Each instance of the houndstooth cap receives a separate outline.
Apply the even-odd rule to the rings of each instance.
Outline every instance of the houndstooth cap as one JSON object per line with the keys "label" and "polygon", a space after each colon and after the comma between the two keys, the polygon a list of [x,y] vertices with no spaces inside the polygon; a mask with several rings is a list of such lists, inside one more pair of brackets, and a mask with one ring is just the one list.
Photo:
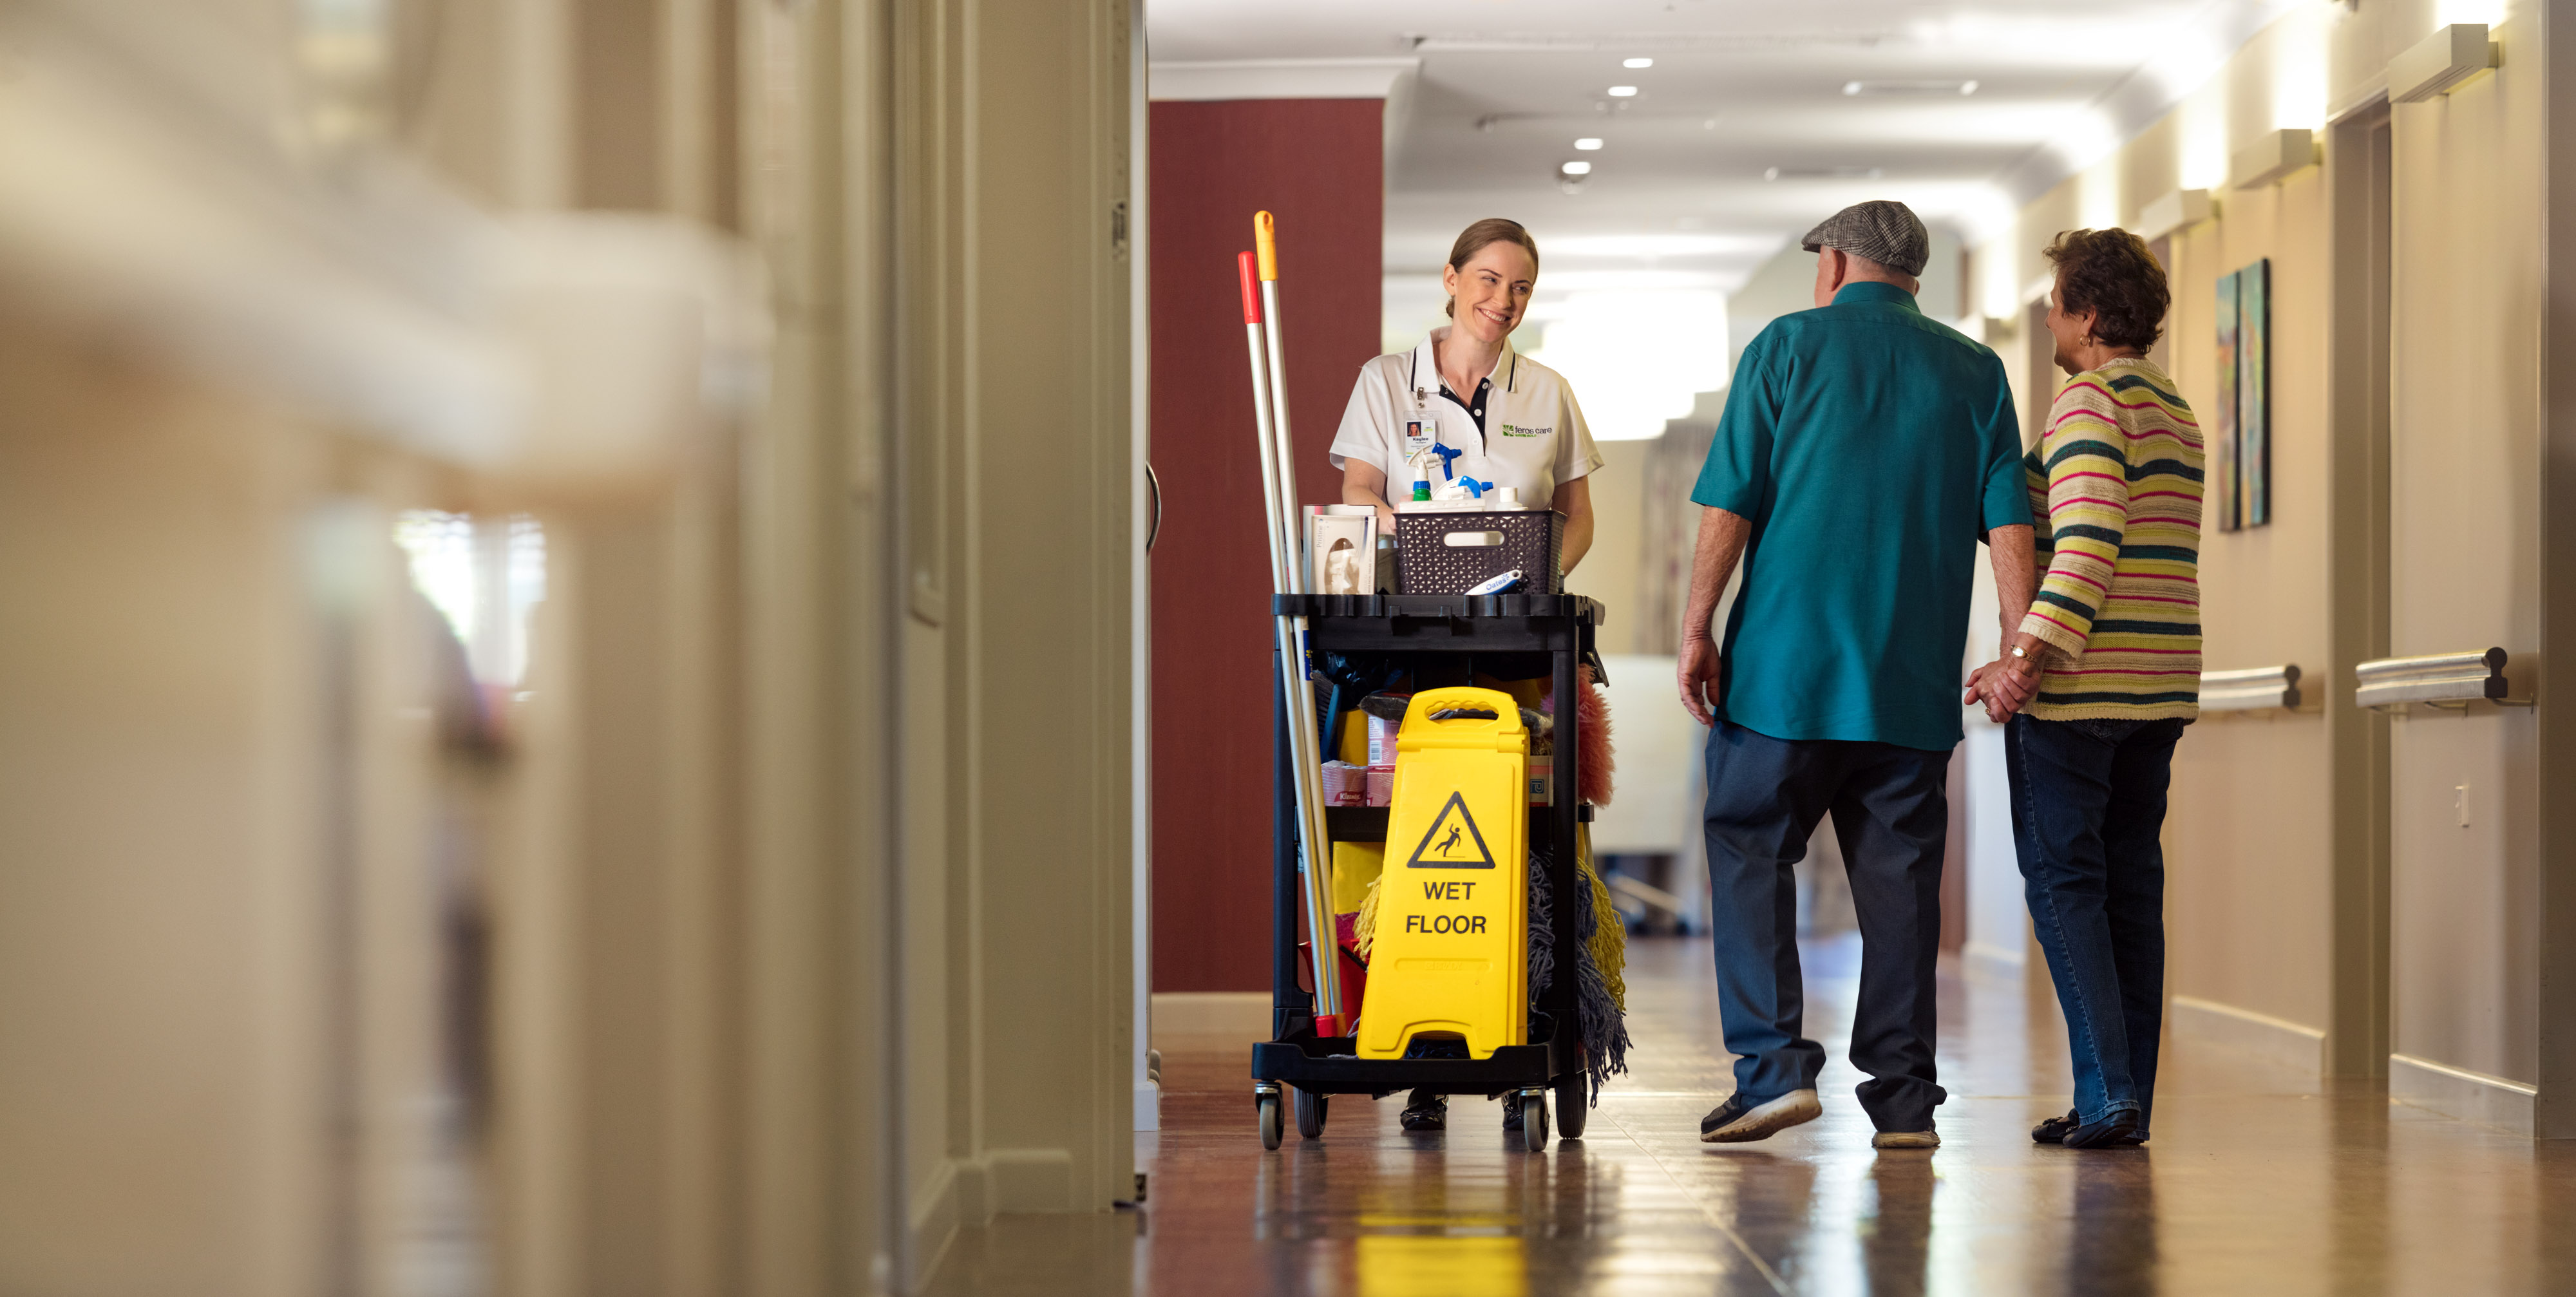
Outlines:
{"label": "houndstooth cap", "polygon": [[1907,276],[1919,276],[1931,256],[1927,228],[1905,204],[1890,200],[1873,200],[1847,207],[1813,228],[1802,238],[1802,248],[1810,253],[1829,246],[1874,261]]}

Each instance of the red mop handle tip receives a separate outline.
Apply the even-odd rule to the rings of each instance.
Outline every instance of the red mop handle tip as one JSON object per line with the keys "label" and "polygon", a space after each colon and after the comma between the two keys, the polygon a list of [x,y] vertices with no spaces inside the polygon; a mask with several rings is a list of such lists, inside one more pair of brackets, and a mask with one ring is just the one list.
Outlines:
{"label": "red mop handle tip", "polygon": [[1259,306],[1256,257],[1250,250],[1239,253],[1238,262],[1244,319],[1246,324],[1258,324],[1262,322]]}

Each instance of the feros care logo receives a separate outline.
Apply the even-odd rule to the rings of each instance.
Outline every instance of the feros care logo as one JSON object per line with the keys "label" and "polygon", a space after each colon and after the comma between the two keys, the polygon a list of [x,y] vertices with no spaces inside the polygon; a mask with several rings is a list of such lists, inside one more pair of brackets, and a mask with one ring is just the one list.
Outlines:
{"label": "feros care logo", "polygon": [[1534,438],[1545,437],[1553,432],[1553,427],[1535,427],[1502,423],[1499,430],[1501,436]]}

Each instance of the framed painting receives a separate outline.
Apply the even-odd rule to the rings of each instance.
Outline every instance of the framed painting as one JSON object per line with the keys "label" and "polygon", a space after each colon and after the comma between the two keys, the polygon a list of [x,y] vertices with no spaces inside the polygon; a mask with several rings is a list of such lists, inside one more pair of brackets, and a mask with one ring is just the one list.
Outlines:
{"label": "framed painting", "polygon": [[2223,533],[2239,530],[2238,423],[2239,398],[2240,292],[2242,271],[2219,277],[2216,288],[2217,353],[2215,370],[2219,390],[2213,406],[2213,426],[2205,430],[2206,471],[2205,518]]}
{"label": "framed painting", "polygon": [[2269,319],[2269,259],[2259,259],[2238,272],[2238,322],[2236,345],[2236,441],[2237,513],[2242,527],[2266,526],[2270,520]]}

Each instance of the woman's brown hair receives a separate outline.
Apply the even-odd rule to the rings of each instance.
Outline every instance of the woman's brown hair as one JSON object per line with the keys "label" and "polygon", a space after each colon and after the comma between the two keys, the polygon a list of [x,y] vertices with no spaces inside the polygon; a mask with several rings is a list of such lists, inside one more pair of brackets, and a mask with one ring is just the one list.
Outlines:
{"label": "woman's brown hair", "polygon": [[[1529,252],[1535,276],[1540,254],[1534,239],[1520,223],[1504,218],[1485,218],[1472,223],[1456,239],[1446,264],[1452,269],[1463,272],[1466,264],[1477,252],[1494,243],[1510,241]],[[1444,307],[1444,314],[1454,316],[1454,297]]]}
{"label": "woman's brown hair", "polygon": [[2156,343],[2170,300],[2166,275],[2142,240],[2124,228],[2063,230],[2043,253],[2058,271],[2059,309],[2066,313],[2095,312],[2092,336],[2106,346],[2143,352]]}

